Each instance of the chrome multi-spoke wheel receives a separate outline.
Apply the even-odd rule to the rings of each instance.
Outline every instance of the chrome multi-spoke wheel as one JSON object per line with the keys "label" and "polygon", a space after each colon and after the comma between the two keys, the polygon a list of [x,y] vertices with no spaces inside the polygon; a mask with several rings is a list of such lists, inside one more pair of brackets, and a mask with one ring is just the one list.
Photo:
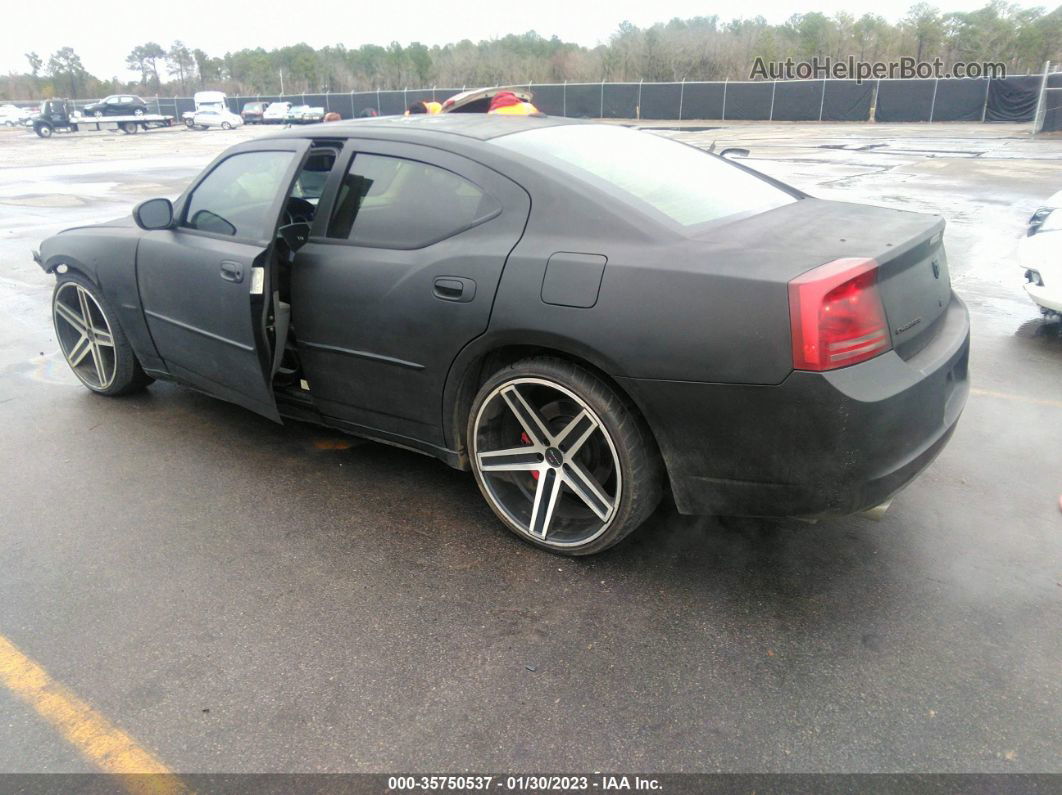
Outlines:
{"label": "chrome multi-spoke wheel", "polygon": [[153,381],[142,369],[107,303],[94,284],[79,273],[69,272],[60,275],[53,296],[53,322],[61,352],[74,373],[84,385],[95,392],[113,396],[137,391]]}
{"label": "chrome multi-spoke wheel", "polygon": [[640,524],[659,497],[659,479],[653,454],[646,449],[640,426],[605,385],[585,371],[555,360],[531,360],[523,371],[489,379],[475,402],[469,428],[469,448],[478,483],[492,509],[513,531],[535,544],[571,554],[584,554],[611,546]]}
{"label": "chrome multi-spoke wheel", "polygon": [[83,286],[72,280],[60,285],[53,296],[53,317],[56,333],[64,356],[73,371],[84,384],[94,390],[104,391],[112,385],[116,376],[117,364],[114,338],[105,314],[93,295]]}

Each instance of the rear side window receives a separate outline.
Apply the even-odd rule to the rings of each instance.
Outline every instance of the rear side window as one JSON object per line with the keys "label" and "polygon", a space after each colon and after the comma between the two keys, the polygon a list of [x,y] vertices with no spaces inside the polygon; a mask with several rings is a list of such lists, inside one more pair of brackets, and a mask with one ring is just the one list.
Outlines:
{"label": "rear side window", "polygon": [[295,153],[283,151],[241,153],[231,156],[218,165],[196,188],[188,200],[184,226],[196,230],[255,240],[268,239],[272,237],[276,220],[271,211],[279,193],[288,187],[283,183]]}
{"label": "rear side window", "polygon": [[609,125],[587,124],[541,128],[499,137],[491,143],[545,162],[643,209],[686,227],[740,214],[758,213],[795,201],[791,194],[719,158],[713,157],[702,151],[653,134]]}
{"label": "rear side window", "polygon": [[358,154],[340,188],[328,229],[328,236],[366,247],[401,249],[420,248],[450,237],[495,215],[501,209],[496,200],[473,183],[454,173],[439,167],[416,161],[386,156]]}

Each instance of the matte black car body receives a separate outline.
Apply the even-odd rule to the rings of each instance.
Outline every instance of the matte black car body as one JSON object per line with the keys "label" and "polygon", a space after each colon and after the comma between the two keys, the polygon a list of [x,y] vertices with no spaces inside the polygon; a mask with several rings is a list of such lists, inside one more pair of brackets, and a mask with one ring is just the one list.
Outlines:
{"label": "matte black car body", "polygon": [[148,105],[143,99],[135,95],[123,94],[111,95],[84,107],[83,114],[88,115],[119,116],[125,116],[141,114],[146,114],[148,110]]}
{"label": "matte black car body", "polygon": [[[146,234],[131,219],[65,231],[43,242],[40,262],[47,272],[64,263],[100,285],[147,374],[187,384],[278,419],[278,414],[321,423],[428,453],[458,468],[469,467],[465,430],[471,404],[484,372],[533,353],[546,352],[579,362],[608,380],[645,418],[662,455],[675,502],[682,513],[812,517],[853,513],[882,503],[932,461],[951,435],[966,400],[969,329],[966,308],[951,290],[941,244],[942,218],[897,210],[819,200],[789,189],[796,202],[750,217],[727,219],[691,235],[668,230],[597,188],[490,142],[515,131],[577,122],[567,120],[458,115],[366,120],[286,132],[240,145],[226,153],[328,140],[350,151],[393,153],[457,169],[485,187],[499,203],[497,218],[451,240],[424,263],[389,277],[383,258],[359,263],[359,252],[321,236],[337,178],[332,174],[308,243],[295,255],[292,298],[303,358],[312,368],[309,400],[278,394],[276,406],[253,400],[188,368],[195,350],[175,351],[182,365],[157,348],[148,319],[166,312],[159,286],[143,282],[157,264],[144,263]],[[824,373],[794,370],[788,295],[789,280],[832,259],[848,256],[879,258],[893,349],[863,363]],[[546,264],[565,251],[607,261],[596,284]],[[431,285],[441,277],[473,282],[473,298],[465,302],[439,300]],[[910,269],[928,269],[927,282],[904,280]],[[180,301],[205,300],[190,283]],[[410,263],[424,253],[399,252],[391,258]],[[175,204],[178,215],[195,182]]]}

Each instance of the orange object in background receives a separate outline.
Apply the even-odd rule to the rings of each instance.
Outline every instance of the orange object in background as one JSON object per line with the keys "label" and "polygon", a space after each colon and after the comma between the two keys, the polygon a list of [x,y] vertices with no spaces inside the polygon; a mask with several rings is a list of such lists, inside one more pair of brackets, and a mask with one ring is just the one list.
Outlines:
{"label": "orange object in background", "polygon": [[328,112],[324,117],[323,122],[331,122],[340,121],[342,117],[341,117],[339,113],[333,112]]}
{"label": "orange object in background", "polygon": [[542,115],[538,109],[531,103],[523,100],[510,91],[501,91],[492,98],[488,113],[503,115]]}
{"label": "orange object in background", "polygon": [[405,111],[404,115],[421,114],[427,114],[432,115],[440,113],[442,109],[442,103],[431,101],[419,101],[414,103]]}

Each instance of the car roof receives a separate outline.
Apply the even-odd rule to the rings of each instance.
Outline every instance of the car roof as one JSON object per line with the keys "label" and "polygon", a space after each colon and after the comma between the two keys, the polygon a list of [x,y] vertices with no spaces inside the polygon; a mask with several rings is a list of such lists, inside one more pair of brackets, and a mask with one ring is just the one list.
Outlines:
{"label": "car roof", "polygon": [[305,127],[298,130],[289,130],[269,136],[279,138],[333,138],[356,137],[420,140],[435,134],[459,136],[483,141],[526,130],[565,125],[593,123],[586,120],[544,116],[528,116],[455,113],[434,115],[414,114],[408,116],[387,116],[331,122],[326,125]]}

